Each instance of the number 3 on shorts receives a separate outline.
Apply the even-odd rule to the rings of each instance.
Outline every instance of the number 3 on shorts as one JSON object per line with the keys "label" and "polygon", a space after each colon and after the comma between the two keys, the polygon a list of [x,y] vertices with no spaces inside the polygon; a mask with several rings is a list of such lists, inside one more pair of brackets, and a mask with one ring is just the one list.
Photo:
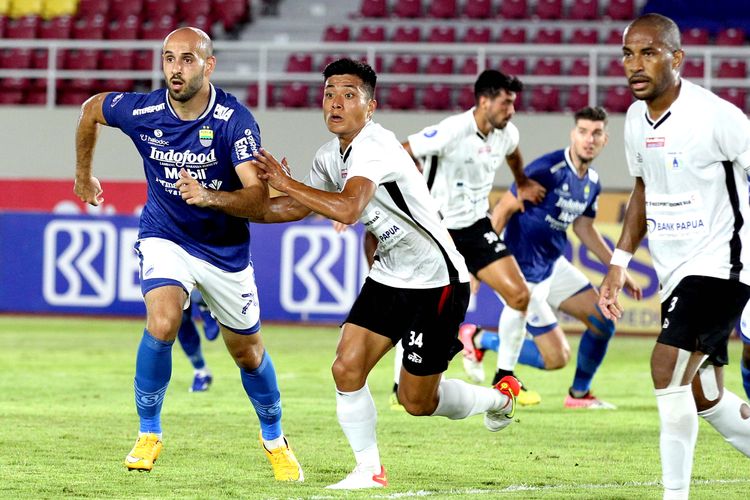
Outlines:
{"label": "number 3 on shorts", "polygon": [[420,348],[423,346],[423,333],[418,334],[414,331],[410,331],[410,337],[409,344],[407,345],[411,346],[415,345]]}

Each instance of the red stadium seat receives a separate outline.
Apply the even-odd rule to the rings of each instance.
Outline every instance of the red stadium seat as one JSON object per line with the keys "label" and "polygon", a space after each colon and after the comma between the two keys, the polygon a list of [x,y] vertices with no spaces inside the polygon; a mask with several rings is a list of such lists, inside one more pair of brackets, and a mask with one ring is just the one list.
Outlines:
{"label": "red stadium seat", "polygon": [[31,88],[31,81],[27,78],[5,78],[0,80],[0,91],[4,92],[7,91],[24,91]]}
{"label": "red stadium seat", "polygon": [[110,0],[109,17],[113,20],[124,19],[130,16],[137,16],[140,18],[143,11],[143,0]]}
{"label": "red stadium seat", "polygon": [[460,74],[475,75],[479,73],[478,67],[478,63],[475,57],[467,57],[462,64],[460,70]]}
{"label": "red stadium seat", "polygon": [[154,67],[154,56],[152,51],[148,50],[138,50],[134,52],[133,59],[133,69],[143,71],[151,71]]}
{"label": "red stadium seat", "polygon": [[368,18],[382,18],[387,16],[387,0],[361,0],[360,12],[361,16]]}
{"label": "red stadium seat", "polygon": [[38,38],[43,39],[66,39],[70,38],[73,23],[71,16],[60,16],[42,22],[38,29]]}
{"label": "red stadium seat", "polygon": [[588,58],[577,58],[572,61],[570,69],[569,74],[573,76],[588,76],[590,73],[590,62]]}
{"label": "red stadium seat", "polygon": [[526,42],[526,30],[522,27],[506,27],[501,30],[497,41],[500,43],[517,44],[522,44]]}
{"label": "red stadium seat", "polygon": [[287,60],[285,72],[311,72],[313,69],[313,59],[311,54],[291,54]]}
{"label": "red stadium seat", "polygon": [[57,104],[65,106],[79,106],[90,97],[90,93],[85,91],[77,90],[62,90],[58,95],[57,100]]}
{"label": "red stadium seat", "polygon": [[686,78],[704,78],[704,63],[703,59],[691,58],[687,58],[684,62],[681,69],[681,75]]}
{"label": "red stadium seat", "polygon": [[589,90],[587,85],[581,85],[572,88],[569,90],[565,107],[567,110],[576,111],[589,105]]}
{"label": "red stadium seat", "polygon": [[590,45],[597,45],[598,43],[599,31],[593,28],[577,28],[573,30],[570,38],[569,43],[573,44]]}
{"label": "red stadium seat", "polygon": [[634,0],[608,0],[607,6],[604,12],[604,16],[616,20],[632,20],[635,16]]}
{"label": "red stadium seat", "polygon": [[558,20],[562,18],[563,10],[563,4],[562,0],[537,0],[536,8],[534,12],[535,16],[541,19],[552,20]]}
{"label": "red stadium seat", "polygon": [[425,68],[425,73],[430,74],[452,74],[454,70],[454,61],[452,57],[439,55],[430,57]]}
{"label": "red stadium seat", "polygon": [[451,88],[448,86],[440,84],[435,84],[426,86],[422,98],[422,107],[428,110],[446,110],[452,108],[451,92]]}
{"label": "red stadium seat", "polygon": [[158,19],[165,15],[176,16],[177,10],[177,0],[144,0],[144,8],[143,13],[144,19]]}
{"label": "red stadium seat", "polygon": [[98,88],[105,91],[130,92],[134,90],[135,86],[135,81],[131,79],[103,79],[98,84]]}
{"label": "red stadium seat", "polygon": [[[46,49],[36,49],[32,51],[32,55],[31,68],[36,69],[47,69],[49,61],[49,51]],[[56,68],[62,68],[62,64],[65,54],[65,50],[58,50],[57,55]]]}
{"label": "red stadium seat", "polygon": [[213,24],[209,15],[205,15],[201,14],[193,15],[185,16],[180,23],[180,26],[189,26],[199,28],[210,36],[212,35]]}
{"label": "red stadium seat", "polygon": [[484,26],[469,26],[464,34],[463,38],[461,41],[465,43],[475,43],[486,44],[491,42],[492,35],[491,28]]}
{"label": "red stadium seat", "polygon": [[363,42],[384,42],[386,39],[385,27],[381,25],[376,26],[362,26],[357,36],[356,41]]}
{"label": "red stadium seat", "polygon": [[456,104],[458,108],[465,109],[469,109],[475,105],[474,91],[473,86],[466,86],[461,88],[457,90]]}
{"label": "red stadium seat", "polygon": [[721,98],[733,104],[742,110],[747,109],[746,102],[746,89],[728,88],[722,88],[717,91],[717,95]]}
{"label": "red stadium seat", "polygon": [[76,16],[80,18],[83,17],[90,17],[94,15],[100,15],[107,16],[110,6],[110,0],[80,0],[76,12]]}
{"label": "red stadium seat", "polygon": [[569,7],[569,11],[567,17],[568,19],[577,20],[587,20],[587,21],[599,19],[599,9],[598,0],[573,0]]}
{"label": "red stadium seat", "polygon": [[534,38],[534,43],[539,44],[562,44],[562,30],[559,28],[540,28],[537,32]]}
{"label": "red stadium seat", "polygon": [[141,28],[140,37],[141,39],[152,40],[162,40],[172,31],[176,28],[177,23],[175,17],[168,15],[164,15],[155,22],[149,21],[145,22]]}
{"label": "red stadium seat", "polygon": [[457,17],[457,4],[456,0],[430,0],[428,6],[427,13],[428,17],[443,19],[452,19]]}
{"label": "red stadium seat", "polygon": [[633,100],[630,90],[623,86],[618,86],[616,87],[610,87],[605,90],[605,94],[603,102],[603,106],[611,113],[625,113]]}
{"label": "red stadium seat", "polygon": [[249,2],[246,0],[212,0],[212,12],[214,20],[220,22],[225,30],[231,32],[238,28],[240,24],[250,19]]}
{"label": "red stadium seat", "polygon": [[728,59],[720,62],[717,72],[717,78],[745,78],[747,75],[747,66],[744,60],[736,59]]}
{"label": "red stadium seat", "polygon": [[23,91],[19,90],[9,91],[0,92],[0,105],[18,105],[22,104],[23,100]]}
{"label": "red stadium seat", "polygon": [[81,18],[74,21],[70,36],[75,39],[95,39],[100,40],[104,38],[106,23],[105,17],[101,15],[96,15],[89,18]]}
{"label": "red stadium seat", "polygon": [[437,25],[430,28],[426,42],[437,43],[454,43],[456,40],[456,31],[454,26]]}
{"label": "red stadium seat", "polygon": [[35,105],[39,106],[42,105],[46,105],[47,99],[46,90],[28,90],[24,95],[23,104],[28,105]]}
{"label": "red stadium seat", "polygon": [[402,18],[416,18],[421,17],[422,9],[421,0],[396,0],[392,7],[392,13],[395,17]]}
{"label": "red stadium seat", "polygon": [[417,57],[410,55],[399,55],[395,57],[390,69],[391,73],[415,74],[419,72],[419,60]]}
{"label": "red stadium seat", "polygon": [[473,19],[487,19],[492,17],[492,0],[473,0],[464,2],[463,15],[468,18]]}
{"label": "red stadium seat", "polygon": [[397,26],[393,34],[392,41],[395,42],[402,42],[413,43],[421,41],[421,30],[419,26],[401,26]]}
{"label": "red stadium seat", "polygon": [[604,43],[612,45],[622,45],[623,40],[622,37],[622,31],[619,29],[611,29],[607,35],[604,41]]}
{"label": "red stadium seat", "polygon": [[13,39],[31,39],[36,38],[38,29],[40,24],[40,17],[33,15],[14,19],[9,19],[5,26],[4,38]]}
{"label": "red stadium seat", "polygon": [[562,62],[560,59],[549,57],[542,57],[537,60],[534,66],[533,73],[535,75],[560,75],[562,72]]}
{"label": "red stadium seat", "polygon": [[387,108],[394,109],[399,109],[403,110],[412,109],[415,107],[415,102],[416,90],[412,85],[404,84],[388,87],[387,97],[385,100]]}
{"label": "red stadium seat", "polygon": [[350,40],[350,30],[349,26],[343,25],[330,25],[325,28],[323,37],[323,41],[345,42]]}
{"label": "red stadium seat", "polygon": [[116,19],[110,22],[106,31],[106,38],[114,40],[137,40],[140,28],[140,21],[138,17],[134,15]]}
{"label": "red stadium seat", "polygon": [[283,106],[289,108],[302,108],[310,106],[310,86],[306,84],[297,82],[283,85],[280,90],[281,99],[280,101]]}
{"label": "red stadium seat", "polygon": [[546,85],[539,87],[534,87],[532,90],[529,106],[530,110],[540,112],[556,112],[561,111],[559,91],[557,87]]}
{"label": "red stadium seat", "polygon": [[212,8],[211,0],[177,0],[177,13],[180,19],[185,19],[200,15],[210,16]]}
{"label": "red stadium seat", "polygon": [[[257,108],[259,105],[259,87],[258,83],[251,83],[247,89],[247,93],[245,102],[252,108]],[[273,88],[271,84],[266,84],[266,92],[267,106],[273,106],[275,103]]]}
{"label": "red stadium seat", "polygon": [[681,40],[683,45],[708,45],[710,41],[710,38],[708,30],[704,28],[699,28],[691,28],[681,33]]}
{"label": "red stadium seat", "polygon": [[107,50],[100,54],[99,61],[99,69],[108,70],[129,70],[133,68],[134,51],[126,49],[115,49],[111,50]]}
{"label": "red stadium seat", "polygon": [[62,68],[72,70],[93,70],[97,69],[99,62],[99,52],[94,49],[69,49],[65,51],[65,55]]}
{"label": "red stadium seat", "polygon": [[32,55],[33,53],[31,49],[23,48],[5,48],[0,53],[0,67],[4,69],[23,69],[30,68],[32,64]]}
{"label": "red stadium seat", "polygon": [[500,4],[498,15],[502,18],[509,19],[526,19],[528,9],[526,0],[503,0]]}
{"label": "red stadium seat", "polygon": [[715,42],[716,45],[725,46],[741,46],[745,44],[745,33],[742,28],[722,28],[717,34]]}
{"label": "red stadium seat", "polygon": [[625,75],[623,64],[621,59],[615,58],[609,61],[606,68],[605,73],[606,76],[617,77],[621,77]]}
{"label": "red stadium seat", "polygon": [[522,75],[526,74],[526,59],[520,58],[510,57],[512,58],[505,58],[501,59],[499,63],[499,70],[507,75]]}

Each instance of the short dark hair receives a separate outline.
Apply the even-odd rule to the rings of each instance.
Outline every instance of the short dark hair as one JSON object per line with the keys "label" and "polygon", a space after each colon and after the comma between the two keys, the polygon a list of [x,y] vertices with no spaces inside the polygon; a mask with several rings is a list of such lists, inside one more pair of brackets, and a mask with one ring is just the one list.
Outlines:
{"label": "short dark hair", "polygon": [[357,76],[363,81],[364,87],[370,99],[374,97],[377,75],[370,65],[361,61],[356,61],[349,58],[343,58],[332,62],[326,66],[323,72],[324,80],[335,75],[344,75],[348,74]]}
{"label": "short dark hair", "polygon": [[594,107],[587,106],[576,111],[574,115],[574,123],[576,123],[582,119],[593,121],[603,121],[606,126],[608,119],[608,115],[606,111],[603,107],[598,106]]}
{"label": "short dark hair", "polygon": [[519,79],[514,76],[510,76],[496,70],[489,69],[482,72],[477,78],[474,85],[474,94],[475,100],[479,100],[480,96],[485,96],[491,98],[497,97],[503,89],[507,92],[519,92],[523,89],[523,85]]}
{"label": "short dark hair", "polygon": [[642,15],[631,22],[625,29],[624,33],[627,33],[631,28],[642,25],[653,27],[658,30],[661,41],[672,51],[681,50],[681,39],[680,30],[677,24],[670,18],[654,12]]}

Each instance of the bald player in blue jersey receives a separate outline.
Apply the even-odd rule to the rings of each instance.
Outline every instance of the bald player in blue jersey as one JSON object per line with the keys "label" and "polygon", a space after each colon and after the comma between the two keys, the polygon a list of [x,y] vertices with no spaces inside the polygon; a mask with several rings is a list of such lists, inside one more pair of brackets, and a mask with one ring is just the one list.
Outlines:
{"label": "bald player in blue jersey", "polygon": [[211,39],[197,28],[179,28],[164,38],[162,64],[167,88],[147,93],[99,93],[84,102],[76,133],[76,177],[74,190],[81,200],[95,206],[103,202],[103,188],[92,172],[92,159],[100,124],[116,127],[129,136],[142,158],[148,189],[147,201],[141,215],[136,250],[140,259],[140,278],[147,311],[146,324],[137,354],[134,384],[136,408],[140,419],[139,438],[124,463],[129,470],[150,471],[162,448],[161,408],[171,374],[172,349],[191,291],[197,287],[219,323],[223,339],[239,370],[242,383],[260,421],[260,442],[278,480],[303,481],[303,473],[282,432],[280,395],[272,361],[265,349],[260,334],[260,314],[249,245],[250,239],[248,220],[240,214],[253,214],[260,219],[269,202],[268,184],[258,178],[258,169],[250,163],[260,147],[259,127],[251,112],[233,96],[209,83],[216,64]]}
{"label": "bald player in blue jersey", "polygon": [[[547,154],[530,163],[525,169],[526,175],[546,188],[547,196],[538,204],[525,203],[525,210],[521,211],[514,184],[493,210],[493,225],[498,232],[504,231],[505,242],[518,262],[531,291],[526,329],[533,335],[533,342],[526,341],[521,347],[521,361],[548,370],[559,369],[566,365],[570,357],[570,348],[563,331],[557,322],[554,310],[558,309],[580,320],[586,327],[579,346],[576,372],[564,405],[569,408],[612,409],[613,405],[595,398],[590,390],[592,380],[605,355],[609,341],[614,333],[614,323],[604,318],[598,308],[598,294],[586,277],[562,256],[567,243],[566,229],[571,225],[583,244],[604,263],[609,263],[612,253],[593,224],[596,213],[598,196],[601,190],[598,173],[589,166],[607,143],[607,114],[601,107],[587,107],[575,112],[570,147]],[[474,336],[475,348],[497,348],[497,340],[486,331]],[[639,300],[642,291],[628,275],[626,289]]]}

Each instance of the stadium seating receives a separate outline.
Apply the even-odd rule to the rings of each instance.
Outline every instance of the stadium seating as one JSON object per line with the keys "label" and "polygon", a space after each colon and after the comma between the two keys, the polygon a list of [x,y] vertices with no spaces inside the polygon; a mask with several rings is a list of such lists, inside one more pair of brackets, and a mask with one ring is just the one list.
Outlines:
{"label": "stadium seating", "polygon": [[473,0],[464,2],[464,5],[462,13],[465,17],[472,19],[486,19],[491,18],[493,14],[492,9],[492,0]]}
{"label": "stadium seating", "polygon": [[63,90],[58,93],[57,104],[65,106],[80,106],[84,101],[90,97],[90,93],[85,91],[77,90]]}
{"label": "stadium seating", "polygon": [[591,21],[599,18],[599,9],[598,0],[573,0],[569,8],[569,12],[566,18],[573,20],[582,20]]}
{"label": "stadium seating", "polygon": [[526,42],[526,30],[521,27],[505,27],[500,30],[497,42],[501,43],[516,44],[522,44]]}
{"label": "stadium seating", "polygon": [[461,41],[465,43],[476,43],[483,44],[490,43],[492,36],[492,32],[490,28],[485,26],[469,26],[466,30],[463,37]]}
{"label": "stadium seating", "polygon": [[704,74],[704,61],[701,59],[691,58],[687,58],[684,62],[681,71],[681,75],[687,78],[703,78]]}
{"label": "stadium seating", "polygon": [[[247,87],[246,96],[246,104],[252,108],[257,108],[259,105],[259,87],[258,83],[252,83]],[[266,84],[266,90],[267,106],[275,106],[275,101],[273,89],[272,84]]]}
{"label": "stadium seating", "polygon": [[562,18],[563,12],[563,4],[562,0],[538,0],[536,4],[536,8],[534,12],[535,16],[541,19],[550,20],[558,20]]}
{"label": "stadium seating", "polygon": [[478,74],[478,63],[475,57],[466,57],[461,65],[459,72],[466,75],[474,75]]}
{"label": "stadium seating", "polygon": [[30,84],[29,79],[25,78],[5,78],[0,80],[0,92],[13,91],[23,91],[29,88]]}
{"label": "stadium seating", "polygon": [[395,30],[392,37],[392,42],[413,43],[421,41],[421,30],[419,26],[410,26],[398,25]]}
{"label": "stadium seating", "polygon": [[213,24],[211,19],[209,15],[198,14],[194,15],[192,14],[188,16],[183,18],[180,24],[182,26],[193,26],[198,28],[205,32],[210,36],[213,36]]}
{"label": "stadium seating", "polygon": [[28,105],[46,105],[47,99],[46,90],[39,90],[31,89],[25,92],[23,100],[23,104]]}
{"label": "stadium seating", "polygon": [[562,61],[559,59],[551,57],[543,57],[538,59],[534,65],[533,72],[534,75],[560,75],[562,72]]}
{"label": "stadium seating", "polygon": [[[110,19],[119,20],[127,18],[131,16],[137,16],[139,19],[143,8],[143,0],[109,0],[110,4],[109,9],[109,13]],[[90,0],[93,1],[100,1],[98,0]]]}
{"label": "stadium seating", "polygon": [[572,33],[569,42],[572,44],[591,45],[595,45],[598,43],[599,33],[597,29],[591,28],[575,28]]}
{"label": "stadium seating", "polygon": [[140,27],[140,21],[138,17],[134,15],[132,15],[122,18],[117,18],[109,23],[106,29],[106,38],[116,40],[133,40],[138,38]]}
{"label": "stadium seating", "polygon": [[386,40],[386,36],[385,27],[381,25],[375,26],[366,26],[361,27],[359,32],[356,38],[356,41],[361,42],[383,42]]}
{"label": "stadium seating", "polygon": [[529,107],[530,111],[543,112],[557,112],[561,111],[559,89],[556,87],[546,85],[538,87],[534,87],[531,92]]}
{"label": "stadium seating", "polygon": [[727,28],[720,29],[716,36],[715,44],[722,46],[741,46],[745,44],[745,31],[740,28],[729,27]]}
{"label": "stadium seating", "polygon": [[722,60],[719,64],[717,72],[717,77],[722,78],[745,78],[747,75],[747,66],[745,60],[735,59]]}
{"label": "stadium seating", "polygon": [[604,40],[604,44],[618,45],[622,45],[622,31],[618,29],[611,29],[608,33]]}
{"label": "stadium seating", "polygon": [[635,9],[634,0],[608,0],[608,2],[604,12],[605,17],[616,20],[632,20],[635,16]]}
{"label": "stadium seating", "polygon": [[448,56],[433,56],[428,59],[425,69],[425,74],[435,74],[446,75],[454,73],[454,61],[452,57]]}
{"label": "stadium seating", "polygon": [[422,98],[422,108],[429,110],[443,110],[452,109],[451,90],[450,86],[438,84],[434,84],[432,85],[428,85],[424,90]]}
{"label": "stadium seating", "polygon": [[392,7],[392,13],[395,17],[402,18],[419,18],[422,14],[421,0],[394,0],[394,3]]}
{"label": "stadium seating", "polygon": [[390,67],[390,73],[396,73],[415,74],[419,72],[419,60],[417,57],[410,55],[397,55],[394,59],[392,64]]}
{"label": "stadium seating", "polygon": [[22,104],[23,100],[23,91],[18,90],[10,91],[6,91],[0,92],[0,105],[18,105]]}
{"label": "stadium seating", "polygon": [[443,19],[454,19],[457,15],[457,4],[456,0],[429,0],[427,11],[428,17]]}
{"label": "stadium seating", "polygon": [[681,32],[681,40],[683,45],[708,45],[710,40],[710,35],[708,29],[702,28],[694,27]]}
{"label": "stadium seating", "polygon": [[717,95],[722,98],[730,102],[736,106],[743,110],[747,108],[746,101],[747,93],[745,89],[729,88],[722,88],[717,91]]}
{"label": "stadium seating", "polygon": [[291,54],[287,59],[285,71],[288,72],[311,72],[313,69],[313,59],[311,54]]}
{"label": "stadium seating", "polygon": [[201,15],[210,16],[212,5],[212,0],[177,0],[177,12],[182,19],[185,19]]}
{"label": "stadium seating", "polygon": [[245,0],[212,0],[212,11],[214,19],[220,23],[226,32],[234,32],[242,23],[250,21],[250,11],[248,7],[249,3]]}
{"label": "stadium seating", "polygon": [[569,74],[572,76],[588,76],[590,73],[590,62],[588,58],[577,58],[571,62]]}
{"label": "stadium seating", "polygon": [[281,98],[281,103],[284,107],[291,108],[302,108],[310,106],[310,86],[307,84],[296,82],[292,83],[283,85],[280,90]]}
{"label": "stadium seating", "polygon": [[456,99],[456,107],[462,110],[467,110],[475,105],[474,92],[473,86],[465,86],[458,89]]}
{"label": "stadium seating", "polygon": [[172,31],[176,28],[177,24],[176,20],[172,15],[163,15],[155,21],[148,20],[141,26],[140,35],[140,39],[151,40],[162,40]]}
{"label": "stadium seating", "polygon": [[437,25],[429,29],[428,35],[426,41],[433,43],[454,43],[456,40],[456,34],[455,27],[451,26]]}
{"label": "stadium seating", "polygon": [[360,8],[360,15],[367,18],[383,18],[388,15],[387,0],[362,0]]}
{"label": "stadium seating", "polygon": [[508,19],[522,19],[526,18],[528,9],[526,0],[503,0],[500,4],[498,13],[501,18]]}
{"label": "stadium seating", "polygon": [[534,37],[533,42],[537,44],[558,44],[562,43],[562,30],[559,28],[540,28],[536,33]]}
{"label": "stadium seating", "polygon": [[99,57],[99,68],[106,70],[129,70],[133,68],[134,50],[118,49],[113,50],[106,50],[101,53]]}
{"label": "stadium seating", "polygon": [[31,67],[32,57],[32,50],[24,48],[10,48],[4,49],[0,52],[0,67],[4,69],[23,69]]}
{"label": "stadium seating", "polygon": [[625,74],[623,64],[621,58],[612,58],[607,64],[605,72],[606,76],[616,77],[620,77]]}
{"label": "stadium seating", "polygon": [[609,112],[616,113],[625,113],[633,100],[631,93],[626,87],[620,86],[616,87],[610,87],[606,89],[603,101],[603,105]]}
{"label": "stadium seating", "polygon": [[390,109],[401,110],[413,109],[415,105],[416,90],[414,86],[406,84],[398,84],[400,85],[386,87],[386,92],[385,107]]}
{"label": "stadium seating", "polygon": [[323,36],[323,41],[340,42],[345,42],[350,40],[351,33],[350,32],[350,27],[345,25],[330,25],[325,28]]}
{"label": "stadium seating", "polygon": [[42,22],[39,26],[37,37],[41,39],[66,39],[70,38],[72,27],[72,16],[60,16]]}
{"label": "stadium seating", "polygon": [[509,58],[502,58],[499,63],[499,70],[508,75],[522,75],[526,74],[526,60],[522,58],[511,57]]}
{"label": "stadium seating", "polygon": [[15,19],[8,20],[5,26],[4,33],[4,38],[15,39],[31,39],[36,38],[38,29],[40,22],[40,18],[34,15],[30,15]]}
{"label": "stadium seating", "polygon": [[573,87],[569,90],[565,107],[565,109],[574,112],[589,105],[589,90],[587,85],[583,85]]}
{"label": "stadium seating", "polygon": [[41,17],[46,20],[49,20],[61,16],[71,16],[75,14],[77,10],[77,4],[78,0],[44,0],[42,10]]}
{"label": "stadium seating", "polygon": [[98,14],[93,16],[85,18],[79,18],[74,21],[71,31],[71,38],[76,39],[103,39],[106,25],[105,16]]}
{"label": "stadium seating", "polygon": [[157,19],[166,15],[175,16],[177,11],[177,0],[144,0],[144,8],[143,13],[144,19]]}

